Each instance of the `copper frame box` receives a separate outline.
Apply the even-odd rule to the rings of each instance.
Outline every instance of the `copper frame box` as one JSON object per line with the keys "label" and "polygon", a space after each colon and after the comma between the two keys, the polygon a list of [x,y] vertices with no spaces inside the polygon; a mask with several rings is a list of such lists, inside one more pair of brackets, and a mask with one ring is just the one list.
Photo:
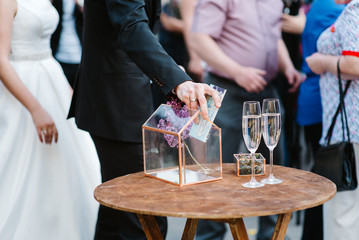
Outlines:
{"label": "copper frame box", "polygon": [[145,175],[151,177],[159,179],[179,186],[183,186],[218,180],[222,179],[222,156],[221,129],[214,124],[199,111],[190,109],[162,104],[159,107],[142,126],[143,140],[144,170]]}
{"label": "copper frame box", "polygon": [[[237,154],[234,154],[234,172],[235,172],[237,176],[246,176],[251,175],[252,169],[252,161],[249,153],[241,153]],[[255,163],[255,168],[254,166],[255,171],[255,175],[264,175],[265,173],[265,167],[266,161],[262,154],[260,153],[255,153],[255,158],[256,156]]]}

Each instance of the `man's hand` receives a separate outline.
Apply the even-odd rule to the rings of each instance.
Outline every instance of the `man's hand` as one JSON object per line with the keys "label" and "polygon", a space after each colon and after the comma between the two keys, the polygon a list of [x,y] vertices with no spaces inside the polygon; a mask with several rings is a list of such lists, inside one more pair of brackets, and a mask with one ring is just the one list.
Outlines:
{"label": "man's hand", "polygon": [[304,81],[305,77],[298,72],[295,68],[292,62],[290,57],[286,46],[283,40],[284,39],[279,39],[278,44],[278,50],[279,70],[286,76],[288,83],[293,86],[289,89],[289,92],[296,92],[300,84]]}
{"label": "man's hand", "polygon": [[249,67],[242,67],[240,73],[233,75],[233,77],[235,81],[239,86],[243,87],[246,91],[251,92],[255,92],[257,93],[263,91],[267,84],[267,83],[263,77],[266,73],[266,71],[260,69]]}
{"label": "man's hand", "polygon": [[301,83],[305,80],[305,76],[303,75],[298,71],[294,68],[288,68],[290,69],[286,69],[286,70],[284,73],[287,79],[289,84],[292,86],[289,90],[290,93],[296,92]]}
{"label": "man's hand", "polygon": [[187,81],[175,87],[175,92],[178,98],[186,104],[189,108],[193,109],[197,109],[199,104],[202,113],[207,117],[208,117],[207,101],[205,95],[207,94],[212,96],[216,106],[218,109],[221,105],[221,101],[217,91],[209,86],[209,85],[202,83],[195,83],[191,81]]}

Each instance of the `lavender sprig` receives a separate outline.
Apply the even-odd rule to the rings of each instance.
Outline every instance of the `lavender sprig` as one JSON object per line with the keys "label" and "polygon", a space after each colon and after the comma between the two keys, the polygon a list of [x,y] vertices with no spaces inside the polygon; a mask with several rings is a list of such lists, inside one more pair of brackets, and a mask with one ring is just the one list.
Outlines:
{"label": "lavender sprig", "polygon": [[[172,98],[171,101],[167,101],[166,105],[171,105],[173,111],[166,111],[164,114],[164,118],[160,119],[157,125],[158,128],[164,130],[172,132],[178,132],[185,124],[189,120],[190,116],[187,106],[182,102],[175,98]],[[164,138],[165,138],[169,146],[173,148],[176,147],[178,148],[178,138],[174,135],[168,134],[164,134]],[[195,159],[186,143],[183,141],[181,147],[185,146],[185,147],[193,161],[207,174],[210,172],[205,168]],[[188,139],[190,130],[193,124],[192,121],[183,132],[181,138],[183,140]]]}

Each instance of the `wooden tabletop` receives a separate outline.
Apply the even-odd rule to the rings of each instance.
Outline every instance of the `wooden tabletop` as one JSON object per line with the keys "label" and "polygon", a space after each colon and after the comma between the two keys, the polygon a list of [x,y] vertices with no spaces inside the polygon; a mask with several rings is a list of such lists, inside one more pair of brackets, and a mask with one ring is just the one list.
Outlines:
{"label": "wooden tabletop", "polygon": [[[103,205],[116,209],[135,213],[160,216],[185,217],[195,219],[219,219],[238,218],[286,213],[313,207],[322,204],[332,198],[336,193],[336,187],[334,183],[325,178],[310,172],[281,166],[274,166],[274,175],[282,179],[283,183],[275,185],[266,185],[262,188],[250,189],[242,187],[242,183],[248,182],[250,177],[237,177],[233,171],[233,164],[223,164],[223,180],[181,187],[167,183],[160,180],[144,176],[143,172],[136,173],[113,179],[98,186],[94,193],[95,199]],[[266,176],[257,176],[257,181],[262,179]]]}

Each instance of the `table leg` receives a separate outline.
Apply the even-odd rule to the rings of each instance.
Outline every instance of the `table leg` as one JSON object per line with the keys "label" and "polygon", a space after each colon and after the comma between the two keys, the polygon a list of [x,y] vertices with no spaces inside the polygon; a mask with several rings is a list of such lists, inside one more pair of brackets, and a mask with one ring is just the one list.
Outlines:
{"label": "table leg", "polygon": [[275,228],[272,238],[272,240],[282,240],[286,237],[285,236],[291,216],[291,212],[288,213],[280,214],[279,213],[278,218]]}
{"label": "table leg", "polygon": [[185,227],[183,233],[181,240],[193,240],[195,236],[196,231],[199,219],[188,219],[187,218]]}
{"label": "table leg", "polygon": [[232,219],[228,221],[232,234],[234,240],[247,240],[249,239],[248,236],[243,219],[241,218],[237,218],[239,219]]}
{"label": "table leg", "polygon": [[137,214],[139,220],[141,224],[146,236],[148,240],[163,240],[163,237],[159,228],[156,220],[154,216],[151,215]]}

